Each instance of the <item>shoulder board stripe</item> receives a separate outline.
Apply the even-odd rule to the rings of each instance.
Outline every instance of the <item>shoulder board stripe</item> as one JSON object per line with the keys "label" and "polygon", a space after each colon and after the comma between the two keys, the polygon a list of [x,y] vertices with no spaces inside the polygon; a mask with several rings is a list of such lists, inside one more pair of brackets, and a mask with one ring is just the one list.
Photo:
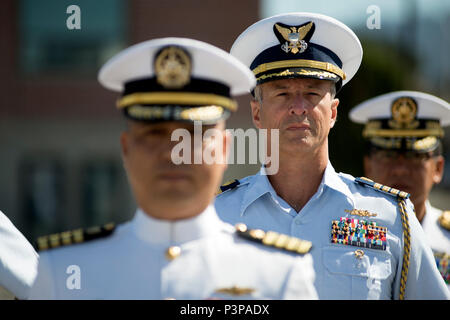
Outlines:
{"label": "shoulder board stripe", "polygon": [[75,230],[67,231],[44,236],[37,238],[35,245],[37,251],[42,251],[50,249],[74,244],[81,243],[104,237],[111,235],[115,229],[115,223],[109,223],[99,227],[89,228],[85,230],[80,228]]}
{"label": "shoulder board stripe", "polygon": [[239,236],[252,241],[268,246],[274,247],[283,250],[300,254],[304,254],[309,252],[311,250],[312,244],[310,241],[302,240],[298,238],[270,231],[265,232],[259,229],[248,229],[245,224],[236,224],[236,231]]}
{"label": "shoulder board stripe", "polygon": [[236,179],[227,182],[221,186],[220,187],[219,194],[228,190],[232,189],[236,187],[240,184],[240,181]]}
{"label": "shoulder board stripe", "polygon": [[409,198],[409,193],[387,186],[375,182],[365,177],[358,177],[360,178],[355,178],[355,181],[360,184],[366,186],[368,186],[383,193],[396,196],[397,197],[405,199]]}

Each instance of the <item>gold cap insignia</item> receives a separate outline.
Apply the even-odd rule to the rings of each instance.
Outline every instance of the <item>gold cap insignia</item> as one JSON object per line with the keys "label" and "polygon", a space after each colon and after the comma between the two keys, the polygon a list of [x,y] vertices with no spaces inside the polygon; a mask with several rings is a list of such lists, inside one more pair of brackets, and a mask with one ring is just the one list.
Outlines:
{"label": "gold cap insignia", "polygon": [[400,97],[394,101],[391,108],[392,120],[389,121],[389,127],[396,129],[416,129],[419,125],[419,121],[416,120],[417,108],[417,104],[412,98],[408,97]]}
{"label": "gold cap insignia", "polygon": [[[279,23],[274,24],[274,31],[278,38],[282,43],[281,48],[284,52],[288,53],[290,52],[294,54],[303,53],[307,49],[308,45],[307,41],[310,39],[314,30],[314,22],[310,22],[300,26],[289,26]],[[286,41],[283,43],[280,38]]]}
{"label": "gold cap insignia", "polygon": [[163,48],[157,55],[155,59],[154,66],[157,82],[167,89],[177,89],[181,88],[190,82],[191,68],[191,59],[188,53],[180,47],[170,46],[169,47]]}
{"label": "gold cap insignia", "polygon": [[233,286],[229,288],[220,288],[215,290],[216,293],[227,294],[227,295],[236,296],[247,295],[252,293],[256,290],[252,288],[242,288],[237,286]]}

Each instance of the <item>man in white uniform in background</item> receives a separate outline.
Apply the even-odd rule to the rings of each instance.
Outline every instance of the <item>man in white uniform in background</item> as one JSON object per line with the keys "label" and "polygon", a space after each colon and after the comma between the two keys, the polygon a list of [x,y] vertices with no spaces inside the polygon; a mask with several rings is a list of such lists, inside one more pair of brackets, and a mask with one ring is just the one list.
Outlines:
{"label": "man in white uniform in background", "polygon": [[445,211],[433,207],[428,198],[433,185],[440,183],[443,177],[445,160],[442,154],[442,139],[444,134],[443,127],[450,125],[450,107],[448,102],[429,94],[415,91],[398,91],[381,95],[365,101],[352,109],[349,116],[354,122],[365,124],[363,135],[367,141],[366,153],[364,157],[364,170],[367,177],[376,181],[410,193],[416,215],[424,230],[435,257],[438,268],[448,287],[450,286],[450,211]]}

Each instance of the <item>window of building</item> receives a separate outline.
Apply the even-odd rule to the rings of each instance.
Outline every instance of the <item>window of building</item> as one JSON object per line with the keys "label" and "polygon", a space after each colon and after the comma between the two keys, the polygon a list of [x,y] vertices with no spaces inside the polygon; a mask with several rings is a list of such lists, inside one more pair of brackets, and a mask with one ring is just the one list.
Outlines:
{"label": "window of building", "polygon": [[124,196],[120,194],[121,172],[121,168],[114,159],[99,159],[87,161],[81,166],[81,200],[82,224],[85,226],[94,226],[103,224],[109,222],[114,221],[117,211],[123,208],[116,201],[121,199],[124,203]]}
{"label": "window of building", "polygon": [[19,63],[20,71],[27,76],[40,75],[66,74],[70,72],[74,75],[95,74],[100,66],[114,53],[124,47],[126,43],[127,15],[127,2],[122,0],[82,0],[76,1],[80,15],[80,29],[69,29],[67,25],[68,19],[72,24],[74,20],[70,19],[74,11],[67,12],[67,8],[74,4],[74,1],[62,0],[21,0],[18,7],[19,51]]}
{"label": "window of building", "polygon": [[61,160],[56,156],[37,155],[24,157],[19,166],[19,186],[20,190],[19,194],[21,212],[28,229],[23,232],[33,239],[40,235],[52,233],[59,229],[64,223],[64,216],[66,201],[66,171]]}

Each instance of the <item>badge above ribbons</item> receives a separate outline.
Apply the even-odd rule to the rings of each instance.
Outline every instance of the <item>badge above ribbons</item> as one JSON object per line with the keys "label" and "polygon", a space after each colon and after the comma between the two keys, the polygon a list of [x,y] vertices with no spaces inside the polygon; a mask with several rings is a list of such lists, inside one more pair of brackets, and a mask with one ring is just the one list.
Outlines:
{"label": "badge above ribbons", "polygon": [[340,220],[333,220],[331,227],[331,243],[347,245],[368,248],[382,250],[386,250],[386,241],[387,227],[376,226],[376,222],[372,221],[341,217]]}

